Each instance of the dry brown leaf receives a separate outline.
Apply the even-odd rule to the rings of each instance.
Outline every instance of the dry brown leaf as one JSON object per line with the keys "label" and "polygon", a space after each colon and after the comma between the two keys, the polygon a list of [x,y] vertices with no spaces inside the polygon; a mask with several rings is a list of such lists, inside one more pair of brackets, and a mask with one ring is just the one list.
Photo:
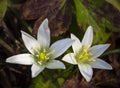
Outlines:
{"label": "dry brown leaf", "polygon": [[34,24],[33,32],[36,33],[38,29],[39,26],[45,18],[48,18],[49,20],[49,26],[51,30],[52,35],[57,36],[60,34],[64,33],[68,30],[69,26],[71,23],[72,16],[71,13],[71,2],[70,0],[66,0],[66,1],[63,5],[63,1],[61,0],[27,0],[25,4],[23,6],[22,18],[26,20],[36,20]]}

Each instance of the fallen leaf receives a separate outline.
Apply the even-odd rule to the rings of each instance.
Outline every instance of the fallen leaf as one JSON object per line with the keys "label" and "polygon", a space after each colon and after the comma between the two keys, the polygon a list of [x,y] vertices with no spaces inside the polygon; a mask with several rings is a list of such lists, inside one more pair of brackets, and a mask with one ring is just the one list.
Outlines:
{"label": "fallen leaf", "polygon": [[51,30],[51,34],[55,36],[59,36],[58,35],[66,32],[69,28],[69,26],[71,23],[72,16],[71,11],[71,1],[67,0],[44,0],[46,1],[42,0],[27,0],[25,4],[23,5],[22,18],[26,20],[36,20],[34,24],[33,32],[36,33],[38,29],[39,26],[45,18],[48,18],[49,20],[49,26]]}

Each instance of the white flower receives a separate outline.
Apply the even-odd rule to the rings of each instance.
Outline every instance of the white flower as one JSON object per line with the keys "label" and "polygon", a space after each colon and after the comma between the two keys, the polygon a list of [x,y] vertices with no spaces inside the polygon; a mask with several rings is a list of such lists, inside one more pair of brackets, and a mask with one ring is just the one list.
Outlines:
{"label": "white flower", "polygon": [[22,35],[22,38],[27,49],[28,49],[31,54],[26,53],[24,54],[15,55],[8,58],[7,58],[6,62],[18,64],[28,65],[32,65],[31,69],[32,73],[32,77],[36,77],[45,67],[51,69],[65,69],[65,65],[61,62],[58,60],[53,60],[63,54],[72,44],[74,41],[72,39],[68,38],[60,40],[54,43],[50,46],[50,30],[48,26],[48,19],[45,19],[41,25],[38,30],[37,39],[37,40],[30,35],[25,32],[21,31]]}
{"label": "white flower", "polygon": [[89,26],[83,38],[82,42],[80,42],[80,41],[75,35],[71,34],[71,39],[74,39],[75,41],[72,45],[72,46],[74,53],[70,53],[64,56],[62,60],[63,60],[69,63],[76,65],[78,65],[78,67],[83,77],[89,82],[91,80],[93,73],[92,67],[93,68],[103,69],[107,69],[111,70],[112,69],[111,65],[110,65],[104,61],[98,58],[110,45],[111,44],[104,44],[96,45],[92,47],[91,46],[93,38],[93,31],[91,26]]}

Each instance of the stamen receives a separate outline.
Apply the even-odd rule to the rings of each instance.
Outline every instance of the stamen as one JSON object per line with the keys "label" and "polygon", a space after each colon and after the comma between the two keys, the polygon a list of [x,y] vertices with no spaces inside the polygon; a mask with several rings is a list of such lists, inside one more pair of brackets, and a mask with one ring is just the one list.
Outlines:
{"label": "stamen", "polygon": [[79,51],[76,55],[76,59],[78,63],[80,63],[87,64],[85,63],[89,64],[90,62],[94,62],[95,61],[92,57],[92,53],[89,51],[90,45],[88,45],[86,46],[79,50]]}
{"label": "stamen", "polygon": [[43,49],[44,54],[46,51],[46,49]]}
{"label": "stamen", "polygon": [[93,62],[97,60],[94,59],[89,59],[89,62]]}
{"label": "stamen", "polygon": [[43,64],[39,61],[38,60],[38,64],[42,65]]}
{"label": "stamen", "polygon": [[41,50],[38,54],[37,52],[36,59],[37,57],[36,61],[39,65],[43,65],[47,63],[51,58],[54,52],[54,51],[49,52],[45,49],[42,49],[42,52]]}
{"label": "stamen", "polygon": [[47,56],[51,55],[55,53],[55,50],[50,51],[52,52],[47,53]]}
{"label": "stamen", "polygon": [[30,48],[34,50],[34,54],[38,53],[39,51],[39,47],[35,46],[35,47]]}
{"label": "stamen", "polygon": [[90,45],[88,45],[82,49],[85,51],[86,53],[90,47]]}

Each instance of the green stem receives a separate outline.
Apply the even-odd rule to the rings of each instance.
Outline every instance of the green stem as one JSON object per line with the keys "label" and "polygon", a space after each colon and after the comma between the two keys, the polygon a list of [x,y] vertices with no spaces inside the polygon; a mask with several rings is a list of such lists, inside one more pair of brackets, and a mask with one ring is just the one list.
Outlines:
{"label": "green stem", "polygon": [[104,56],[117,53],[120,53],[120,49],[115,49],[110,51],[109,51],[105,53],[102,55],[100,56]]}

